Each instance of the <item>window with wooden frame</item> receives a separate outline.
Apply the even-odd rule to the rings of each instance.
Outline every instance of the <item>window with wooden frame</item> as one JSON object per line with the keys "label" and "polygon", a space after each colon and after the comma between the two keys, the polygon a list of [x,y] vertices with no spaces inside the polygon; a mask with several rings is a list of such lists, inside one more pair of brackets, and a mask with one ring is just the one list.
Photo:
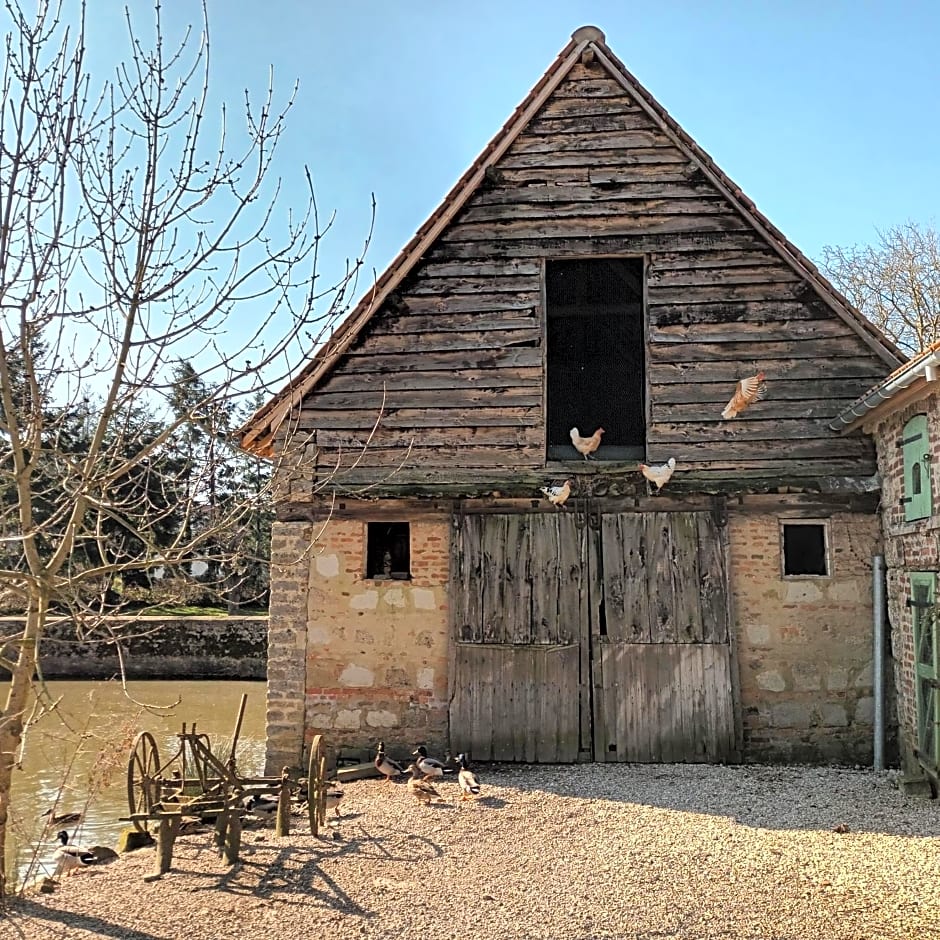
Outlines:
{"label": "window with wooden frame", "polygon": [[903,495],[901,500],[906,521],[912,521],[928,517],[932,512],[932,489],[930,469],[930,452],[927,417],[925,413],[914,416],[905,424],[900,445],[902,449],[903,477]]}
{"label": "window with wooden frame", "polygon": [[920,762],[935,773],[940,767],[940,681],[940,635],[936,606],[936,572],[908,572],[911,591],[909,603],[912,614],[912,629],[915,657],[915,705],[917,728],[917,748]]}
{"label": "window with wooden frame", "polygon": [[570,431],[575,426],[582,437],[589,437],[603,427],[601,445],[593,455],[596,460],[642,459],[645,455],[646,422],[645,417],[646,382],[644,324],[644,263],[642,258],[598,258],[548,261],[545,268],[546,342],[546,402],[547,458],[558,460],[583,460],[571,443]]}
{"label": "window with wooden frame", "polygon": [[410,580],[410,527],[408,522],[371,522],[367,524],[366,541],[366,578],[377,580]]}
{"label": "window with wooden frame", "polygon": [[800,577],[829,577],[828,527],[825,522],[809,520],[788,520],[781,523],[781,545],[782,573],[785,578]]}

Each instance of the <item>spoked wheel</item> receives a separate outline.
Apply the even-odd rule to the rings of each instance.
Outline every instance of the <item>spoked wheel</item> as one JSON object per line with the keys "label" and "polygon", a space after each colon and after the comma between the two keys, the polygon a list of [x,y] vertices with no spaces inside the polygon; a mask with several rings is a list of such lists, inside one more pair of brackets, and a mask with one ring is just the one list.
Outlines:
{"label": "spoked wheel", "polygon": [[[159,779],[160,763],[157,745],[152,735],[147,732],[141,732],[135,740],[128,763],[127,776],[127,789],[130,814],[149,813],[160,798],[160,783]],[[134,827],[141,832],[149,831],[149,820],[132,819]]]}
{"label": "spoked wheel", "polygon": [[307,792],[308,796],[308,812],[311,834],[318,836],[319,827],[325,824],[326,814],[326,796],[328,787],[326,781],[326,751],[322,735],[315,735],[311,742],[308,772]]}

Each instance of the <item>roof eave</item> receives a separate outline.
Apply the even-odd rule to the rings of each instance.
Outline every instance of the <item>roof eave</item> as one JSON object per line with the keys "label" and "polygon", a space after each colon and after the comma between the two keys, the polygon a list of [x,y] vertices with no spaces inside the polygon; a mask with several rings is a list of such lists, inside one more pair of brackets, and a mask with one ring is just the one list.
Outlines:
{"label": "roof eave", "polygon": [[839,413],[830,423],[829,427],[834,431],[848,433],[860,427],[874,418],[883,416],[894,410],[889,403],[897,403],[899,396],[906,390],[916,391],[918,382],[925,388],[940,379],[940,350],[934,349],[928,355],[917,357],[857,399]]}

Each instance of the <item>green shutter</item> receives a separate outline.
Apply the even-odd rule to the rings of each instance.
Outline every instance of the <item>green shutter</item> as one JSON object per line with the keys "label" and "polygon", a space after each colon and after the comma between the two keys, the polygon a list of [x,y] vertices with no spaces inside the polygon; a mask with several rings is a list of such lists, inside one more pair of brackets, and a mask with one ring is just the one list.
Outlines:
{"label": "green shutter", "polygon": [[931,515],[932,509],[930,466],[929,459],[924,459],[930,452],[926,414],[913,416],[905,425],[902,438],[904,481],[904,492],[902,501],[904,508],[905,520],[910,521],[925,518]]}

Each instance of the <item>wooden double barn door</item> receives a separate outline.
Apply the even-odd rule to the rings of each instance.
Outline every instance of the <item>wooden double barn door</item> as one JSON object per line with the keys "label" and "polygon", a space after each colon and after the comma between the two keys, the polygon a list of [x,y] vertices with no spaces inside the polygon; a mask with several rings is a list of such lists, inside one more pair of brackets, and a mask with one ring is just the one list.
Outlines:
{"label": "wooden double barn door", "polygon": [[451,679],[450,730],[452,748],[469,752],[476,759],[532,762],[615,761],[648,762],[728,762],[740,759],[736,716],[724,541],[710,512],[600,513],[561,511],[553,513],[464,515],[456,517],[452,548],[453,620],[455,655]]}

